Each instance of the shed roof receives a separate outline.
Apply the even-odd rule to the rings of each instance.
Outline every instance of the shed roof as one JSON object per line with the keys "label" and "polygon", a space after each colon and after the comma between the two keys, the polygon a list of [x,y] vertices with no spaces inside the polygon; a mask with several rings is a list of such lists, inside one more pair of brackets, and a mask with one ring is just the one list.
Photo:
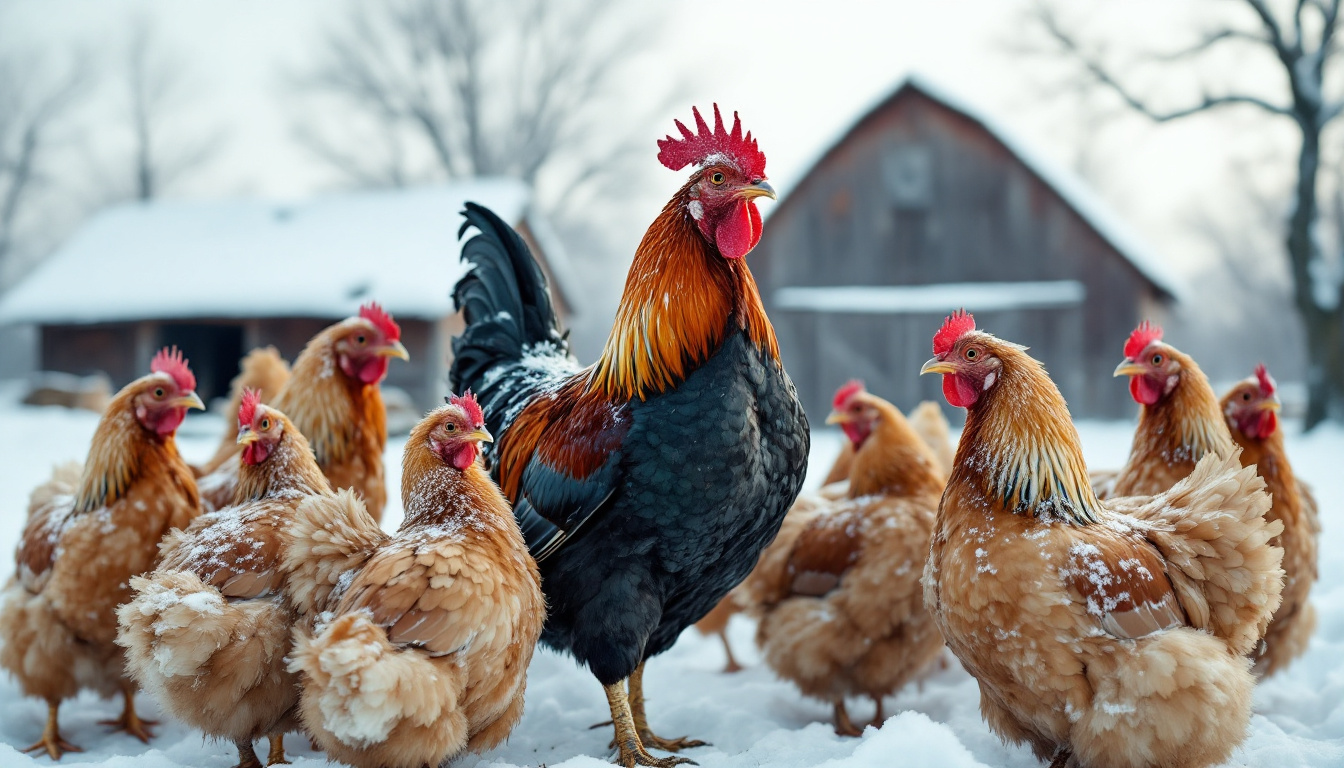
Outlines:
{"label": "shed roof", "polygon": [[1168,296],[1179,299],[1183,286],[1182,280],[1168,267],[1168,263],[1137,235],[1087,184],[1071,171],[1032,150],[1026,143],[1018,139],[1005,127],[921,74],[910,73],[903,78],[892,92],[850,125],[838,140],[826,147],[800,178],[805,180],[832,151],[841,145],[869,118],[885,109],[908,91],[915,91],[976,123],[1001,144],[1030,171],[1055,192],[1104,240],[1128,261],[1145,278]]}
{"label": "shed roof", "polygon": [[[123,205],[100,213],[0,301],[0,322],[83,323],[175,318],[308,316],[340,318],[352,313],[364,301],[377,300],[394,315],[432,319],[452,314],[451,289],[467,267],[460,262],[459,213],[468,200],[487,206],[513,225],[530,218],[530,189],[520,181],[490,177],[423,188],[332,194],[293,204],[259,200],[173,201]],[[564,265],[561,254],[550,254],[552,274]]]}

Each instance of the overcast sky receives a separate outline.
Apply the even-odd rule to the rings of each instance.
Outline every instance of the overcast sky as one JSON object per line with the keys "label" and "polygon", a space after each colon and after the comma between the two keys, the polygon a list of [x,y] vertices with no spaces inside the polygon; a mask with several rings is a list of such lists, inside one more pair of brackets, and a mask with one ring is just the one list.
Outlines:
{"label": "overcast sky", "polygon": [[[1038,151],[1062,165],[1074,166],[1081,153],[1100,192],[1136,231],[1177,264],[1196,264],[1209,248],[1189,224],[1196,210],[1227,215],[1243,202],[1228,190],[1236,168],[1249,167],[1271,187],[1285,179],[1294,146],[1291,131],[1247,109],[1160,128],[1132,115],[1091,112],[1059,85],[1060,65],[1021,54],[1020,47],[1034,37],[1023,19],[1029,3],[1004,0],[933,2],[775,0],[751,2],[684,0],[664,5],[661,38],[644,69],[687,82],[689,101],[667,119],[688,117],[690,103],[737,109],[769,157],[769,175],[785,190],[834,139],[907,73],[916,70],[991,116]],[[340,178],[291,139],[296,107],[285,77],[310,65],[323,33],[343,4],[327,0],[10,0],[3,35],[51,51],[73,42],[111,57],[135,18],[146,15],[180,53],[196,89],[188,120],[226,125],[230,141],[216,163],[180,191],[194,197],[247,194],[297,198],[334,187]],[[1066,17],[1109,46],[1117,61],[1190,41],[1221,15],[1243,13],[1237,2],[1080,1],[1063,6]],[[1273,96],[1284,88],[1281,77],[1267,61],[1241,51],[1215,60],[1202,73],[1180,68],[1133,70],[1134,82],[1173,104],[1197,95],[1201,82],[1216,90],[1231,85]],[[680,184],[681,175],[665,173],[651,200],[663,200]],[[648,137],[649,163],[654,161],[656,134]]]}

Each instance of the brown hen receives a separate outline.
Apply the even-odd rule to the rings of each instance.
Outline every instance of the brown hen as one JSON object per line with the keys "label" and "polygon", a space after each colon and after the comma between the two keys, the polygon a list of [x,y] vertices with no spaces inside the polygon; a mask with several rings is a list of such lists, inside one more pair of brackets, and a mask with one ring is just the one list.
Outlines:
{"label": "brown hen", "polygon": [[227,427],[214,454],[205,464],[193,468],[199,478],[211,474],[227,461],[239,453],[234,426],[237,421],[237,415],[244,393],[252,388],[261,392],[261,402],[272,402],[290,376],[290,367],[273,345],[251,350],[241,361],[241,371],[230,383],[230,398],[223,415]]}

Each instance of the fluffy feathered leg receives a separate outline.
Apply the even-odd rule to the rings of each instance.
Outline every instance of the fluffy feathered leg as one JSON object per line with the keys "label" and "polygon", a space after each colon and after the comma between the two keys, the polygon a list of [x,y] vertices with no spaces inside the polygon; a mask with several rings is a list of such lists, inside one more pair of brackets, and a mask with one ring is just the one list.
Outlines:
{"label": "fluffy feathered leg", "polygon": [[134,706],[134,699],[136,691],[134,685],[128,682],[123,685],[124,706],[121,714],[117,719],[99,721],[100,725],[109,726],[112,732],[124,732],[147,744],[154,735],[151,728],[158,725],[160,721],[146,720],[139,717]]}
{"label": "fluffy feathered leg", "polygon": [[615,730],[615,738],[619,764],[626,768],[635,768],[635,766],[650,766],[654,768],[669,768],[682,764],[696,765],[694,761],[679,757],[655,758],[648,753],[643,744],[635,724],[625,686],[625,680],[604,687],[610,709]]}
{"label": "fluffy feathered leg", "polygon": [[82,749],[64,740],[59,731],[58,715],[59,701],[48,701],[49,710],[47,722],[41,740],[22,750],[25,754],[44,749],[53,761],[59,760],[64,753],[82,752]]}
{"label": "fluffy feathered leg", "polygon": [[642,683],[644,662],[640,662],[628,680],[629,706],[634,724],[643,744],[647,747],[651,747],[670,752],[677,752],[683,749],[709,745],[705,741],[682,737],[674,739],[667,739],[657,736],[648,725]]}

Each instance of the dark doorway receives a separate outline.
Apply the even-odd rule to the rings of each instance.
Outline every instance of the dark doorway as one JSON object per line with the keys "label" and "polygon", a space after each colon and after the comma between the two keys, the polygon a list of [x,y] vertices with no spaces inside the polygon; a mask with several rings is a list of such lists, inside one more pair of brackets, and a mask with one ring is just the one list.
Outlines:
{"label": "dark doorway", "polygon": [[161,346],[177,345],[188,359],[197,381],[197,392],[207,403],[214,398],[228,396],[231,379],[239,372],[239,363],[243,353],[243,330],[241,326],[221,324],[163,324],[161,328]]}

